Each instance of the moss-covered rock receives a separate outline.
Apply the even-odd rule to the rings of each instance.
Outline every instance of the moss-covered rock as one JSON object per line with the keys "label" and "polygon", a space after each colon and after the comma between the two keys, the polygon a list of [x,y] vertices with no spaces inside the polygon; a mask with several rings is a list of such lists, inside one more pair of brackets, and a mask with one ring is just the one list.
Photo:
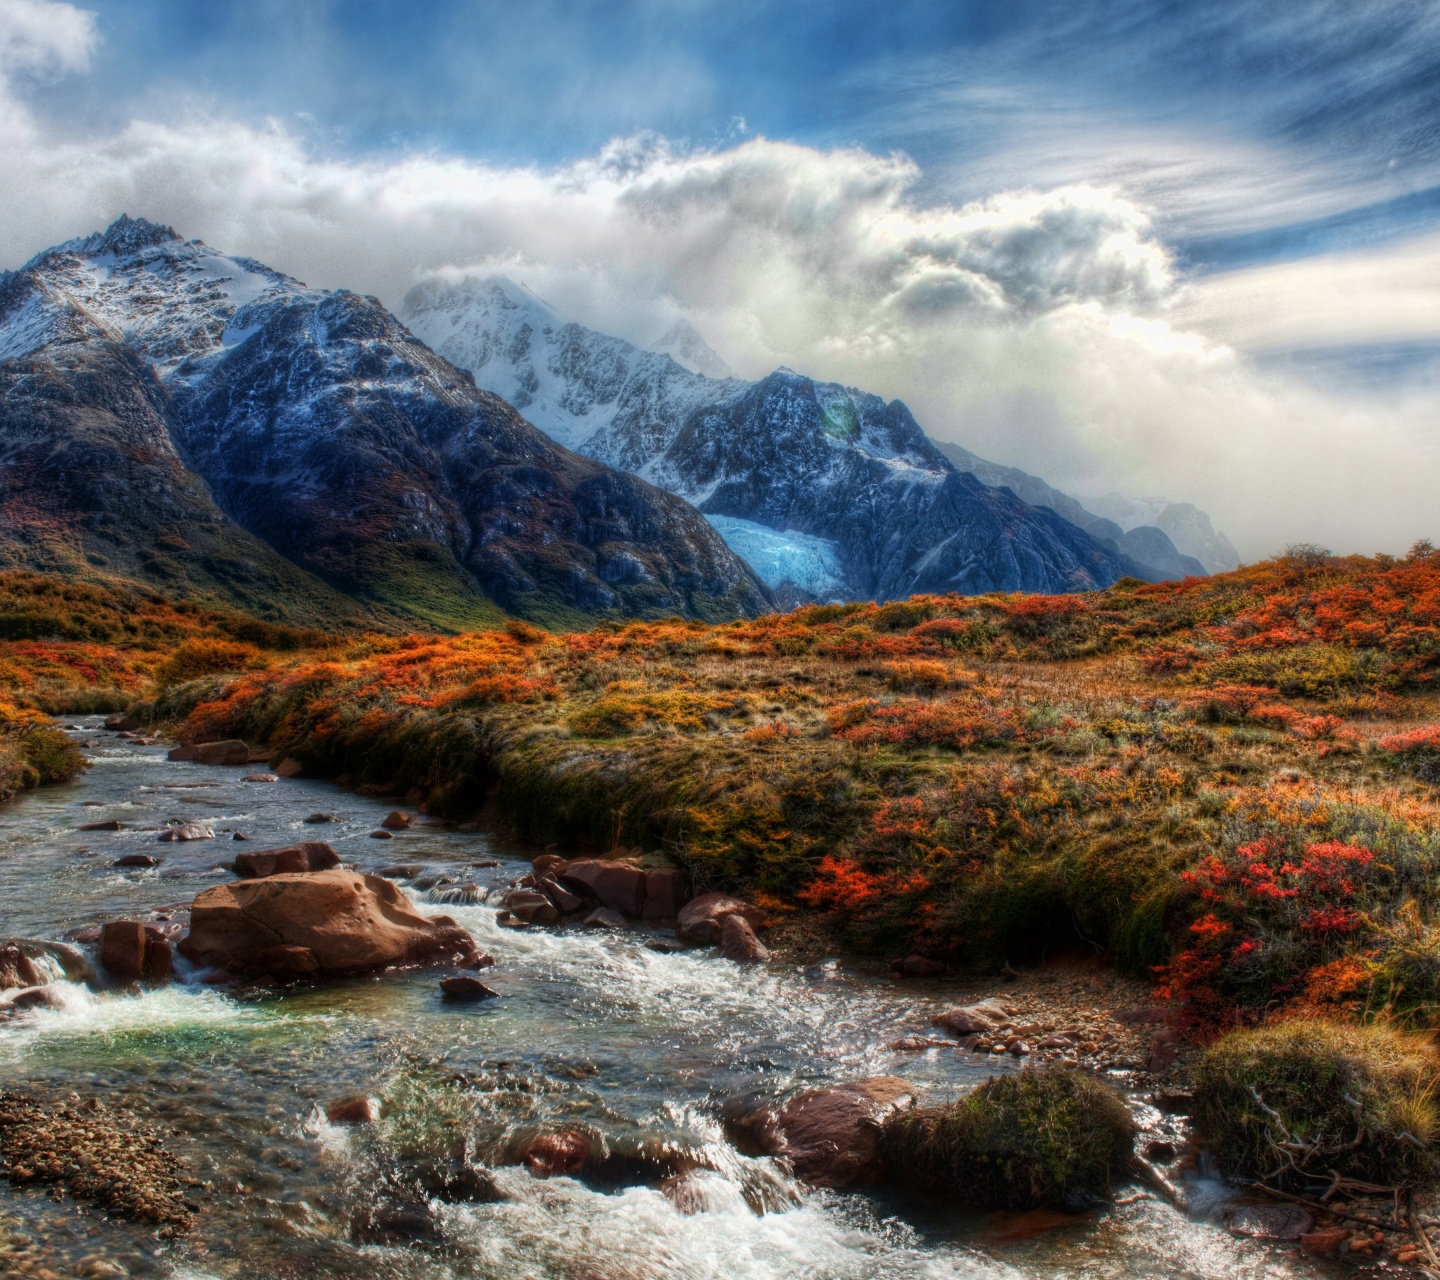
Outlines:
{"label": "moss-covered rock", "polygon": [[892,1177],[915,1190],[973,1204],[999,1208],[1072,1207],[1106,1196],[1132,1154],[1135,1126],[1125,1102],[1106,1085],[1072,1068],[1055,1066],[994,1078],[952,1105],[906,1112],[886,1125],[882,1145],[886,1169]]}
{"label": "moss-covered rock", "polygon": [[1440,1172],[1440,1112],[1435,1096],[1440,1060],[1427,1039],[1384,1026],[1342,1025],[1306,1019],[1226,1035],[1207,1052],[1197,1073],[1195,1121],[1227,1171],[1280,1182],[1327,1177],[1330,1171],[1383,1184],[1433,1181]]}

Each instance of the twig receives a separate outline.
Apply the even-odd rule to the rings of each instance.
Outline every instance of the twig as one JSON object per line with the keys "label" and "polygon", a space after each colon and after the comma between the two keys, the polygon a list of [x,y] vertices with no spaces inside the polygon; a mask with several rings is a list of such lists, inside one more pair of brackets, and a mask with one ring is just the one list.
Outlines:
{"label": "twig", "polygon": [[1437,1256],[1426,1231],[1419,1223],[1414,1207],[1414,1200],[1413,1193],[1407,1189],[1406,1196],[1406,1206],[1410,1229],[1425,1254],[1431,1268],[1440,1270],[1440,1261]]}
{"label": "twig", "polygon": [[1292,1202],[1330,1216],[1358,1222],[1386,1231],[1394,1231],[1394,1226],[1371,1217],[1340,1209],[1330,1205],[1280,1191],[1261,1183],[1252,1183],[1252,1188],[1272,1196]]}

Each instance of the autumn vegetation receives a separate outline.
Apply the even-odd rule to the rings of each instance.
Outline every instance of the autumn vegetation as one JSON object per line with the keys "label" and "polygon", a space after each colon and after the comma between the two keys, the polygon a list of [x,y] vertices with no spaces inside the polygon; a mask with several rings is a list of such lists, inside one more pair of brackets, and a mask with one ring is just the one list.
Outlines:
{"label": "autumn vegetation", "polygon": [[307,772],[379,794],[420,792],[432,813],[466,820],[482,810],[523,837],[583,848],[664,850],[703,888],[743,890],[776,915],[820,915],[843,946],[884,956],[917,951],[955,963],[1023,963],[1063,943],[1108,950],[1125,971],[1150,977],[1202,1038],[1288,1010],[1323,1019],[1375,1017],[1428,1028],[1440,1017],[1440,808],[1440,556],[1422,544],[1406,557],[1340,558],[1304,551],[1218,577],[1155,585],[1125,580],[1095,595],[948,597],[818,607],[729,624],[650,620],[555,635],[521,622],[464,636],[301,632],[118,587],[73,585],[29,574],[0,574],[0,680],[8,755],[27,732],[23,714],[131,707],[188,741],[239,736],[301,761]]}

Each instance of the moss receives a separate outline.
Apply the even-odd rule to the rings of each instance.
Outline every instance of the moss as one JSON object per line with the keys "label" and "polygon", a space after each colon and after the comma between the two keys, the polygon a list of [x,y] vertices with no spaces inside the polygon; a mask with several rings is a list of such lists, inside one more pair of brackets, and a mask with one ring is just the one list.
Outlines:
{"label": "moss", "polygon": [[1305,1020],[1230,1033],[1209,1049],[1196,1075],[1196,1120],[1226,1171],[1281,1183],[1299,1183],[1308,1177],[1327,1181],[1331,1170],[1368,1181],[1389,1184],[1433,1181],[1440,1170],[1440,1111],[1433,1096],[1440,1063],[1427,1040],[1383,1025],[1360,1026]]}
{"label": "moss", "polygon": [[1070,1067],[1049,1067],[991,1079],[966,1097],[948,1106],[906,1112],[887,1125],[882,1136],[883,1157],[890,1173],[911,1188],[948,1199],[998,1208],[1073,1207],[1106,1196],[1132,1154],[1135,1125],[1123,1100],[1106,1085]]}

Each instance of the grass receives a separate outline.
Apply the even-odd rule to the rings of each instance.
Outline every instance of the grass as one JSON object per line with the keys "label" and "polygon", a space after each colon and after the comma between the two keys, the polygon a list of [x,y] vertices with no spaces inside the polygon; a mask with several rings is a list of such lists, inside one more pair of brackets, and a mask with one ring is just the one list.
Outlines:
{"label": "grass", "polygon": [[1108,1195],[1117,1176],[1122,1176],[1132,1151],[1135,1126],[1125,1102],[1115,1092],[1092,1077],[1066,1067],[1047,1067],[994,1078],[950,1106],[909,1111],[887,1124],[881,1147],[888,1171],[911,1188],[946,1199],[1005,1209],[1077,1208]]}

